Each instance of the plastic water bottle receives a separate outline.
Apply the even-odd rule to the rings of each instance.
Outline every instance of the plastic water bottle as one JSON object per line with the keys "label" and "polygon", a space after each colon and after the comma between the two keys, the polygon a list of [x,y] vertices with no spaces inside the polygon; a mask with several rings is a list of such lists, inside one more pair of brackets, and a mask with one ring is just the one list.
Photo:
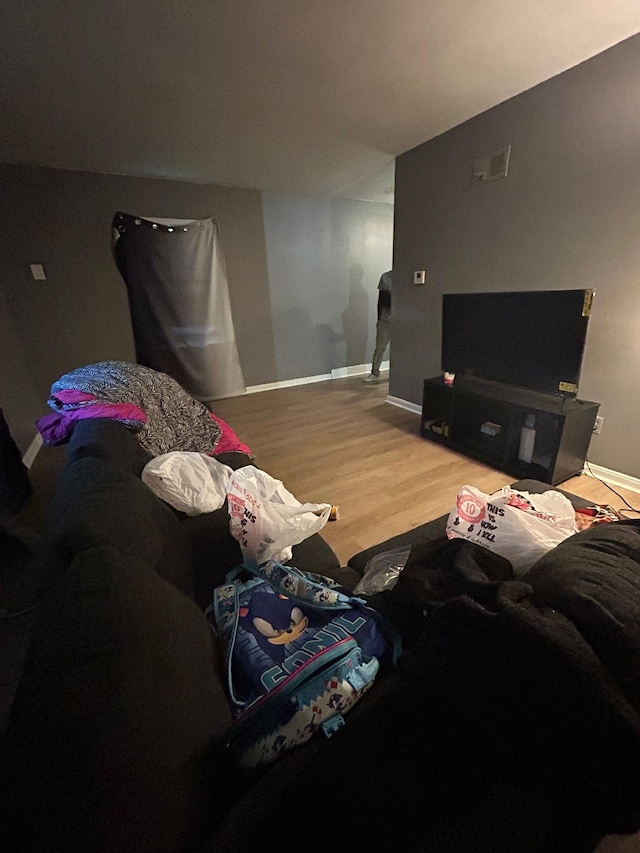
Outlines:
{"label": "plastic water bottle", "polygon": [[520,461],[527,463],[531,463],[533,456],[536,435],[535,422],[535,415],[531,413],[526,416],[525,421],[525,425],[521,428],[521,433],[518,457]]}

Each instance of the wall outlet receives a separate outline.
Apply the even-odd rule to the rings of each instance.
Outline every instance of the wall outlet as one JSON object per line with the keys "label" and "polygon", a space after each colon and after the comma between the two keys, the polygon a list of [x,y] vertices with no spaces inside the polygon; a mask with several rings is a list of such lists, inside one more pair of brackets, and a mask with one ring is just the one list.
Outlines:
{"label": "wall outlet", "polygon": [[414,284],[422,285],[425,284],[426,277],[426,273],[425,269],[420,271],[414,271]]}
{"label": "wall outlet", "polygon": [[593,429],[593,433],[600,435],[604,421],[604,417],[598,415],[595,420],[595,424]]}
{"label": "wall outlet", "polygon": [[33,280],[46,280],[46,275],[43,266],[40,264],[30,264],[30,268]]}

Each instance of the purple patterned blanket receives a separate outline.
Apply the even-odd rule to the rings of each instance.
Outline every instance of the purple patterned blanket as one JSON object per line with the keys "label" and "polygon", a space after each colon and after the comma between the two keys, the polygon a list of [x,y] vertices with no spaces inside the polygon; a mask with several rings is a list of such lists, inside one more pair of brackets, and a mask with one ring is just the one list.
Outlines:
{"label": "purple patterned blanket", "polygon": [[[154,456],[177,450],[211,453],[220,440],[221,428],[210,416],[208,409],[203,404],[192,397],[170,376],[140,365],[119,361],[103,361],[76,369],[62,376],[52,385],[48,405],[56,412],[64,414],[86,410],[88,415],[93,406],[97,417],[101,406],[103,414],[108,405],[125,404],[136,407],[146,415],[145,421],[118,416],[115,408],[116,419],[136,430],[136,436],[145,450]],[[71,390],[81,392],[89,398],[70,402],[64,393]]]}

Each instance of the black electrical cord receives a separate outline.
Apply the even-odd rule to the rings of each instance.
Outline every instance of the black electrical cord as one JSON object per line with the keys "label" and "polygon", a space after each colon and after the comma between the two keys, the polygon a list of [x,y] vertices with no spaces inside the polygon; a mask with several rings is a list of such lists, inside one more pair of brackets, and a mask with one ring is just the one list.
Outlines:
{"label": "black electrical cord", "polygon": [[590,476],[599,481],[620,498],[627,507],[617,510],[622,516],[626,513],[632,512],[640,515],[640,510],[634,507],[618,492],[609,484],[594,474],[588,460],[585,458],[585,464]]}

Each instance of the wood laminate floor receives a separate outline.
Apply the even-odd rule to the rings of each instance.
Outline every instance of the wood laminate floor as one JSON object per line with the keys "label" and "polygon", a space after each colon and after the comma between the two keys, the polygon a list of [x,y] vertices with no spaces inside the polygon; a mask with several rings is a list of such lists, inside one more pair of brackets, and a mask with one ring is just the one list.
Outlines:
{"label": "wood laminate floor", "polygon": [[[384,402],[389,384],[365,385],[360,376],[256,393],[217,401],[214,411],[231,425],[241,439],[256,452],[256,465],[281,480],[300,501],[325,502],[340,506],[340,520],[326,523],[323,533],[343,564],[355,553],[450,511],[459,487],[467,483],[489,493],[513,481],[513,477],[430,442],[419,435],[420,416]],[[43,448],[37,456],[30,472],[35,494],[20,521],[41,530],[66,448]],[[608,503],[618,509],[625,506],[622,499],[599,481],[584,474],[564,482],[560,487],[595,502]],[[618,490],[632,506],[640,506],[640,494]]]}
{"label": "wood laminate floor", "polygon": [[[365,385],[360,376],[264,392],[218,401],[214,409],[257,454],[256,464],[279,479],[301,501],[326,502],[340,506],[340,520],[327,523],[322,533],[344,564],[352,554],[450,511],[460,485],[469,484],[489,493],[514,481],[513,477],[428,441],[419,435],[420,415],[385,403],[389,384]],[[585,498],[619,508],[625,505],[610,489],[592,477],[581,475],[565,482],[561,487]],[[640,505],[640,494],[621,492],[633,506]]]}

